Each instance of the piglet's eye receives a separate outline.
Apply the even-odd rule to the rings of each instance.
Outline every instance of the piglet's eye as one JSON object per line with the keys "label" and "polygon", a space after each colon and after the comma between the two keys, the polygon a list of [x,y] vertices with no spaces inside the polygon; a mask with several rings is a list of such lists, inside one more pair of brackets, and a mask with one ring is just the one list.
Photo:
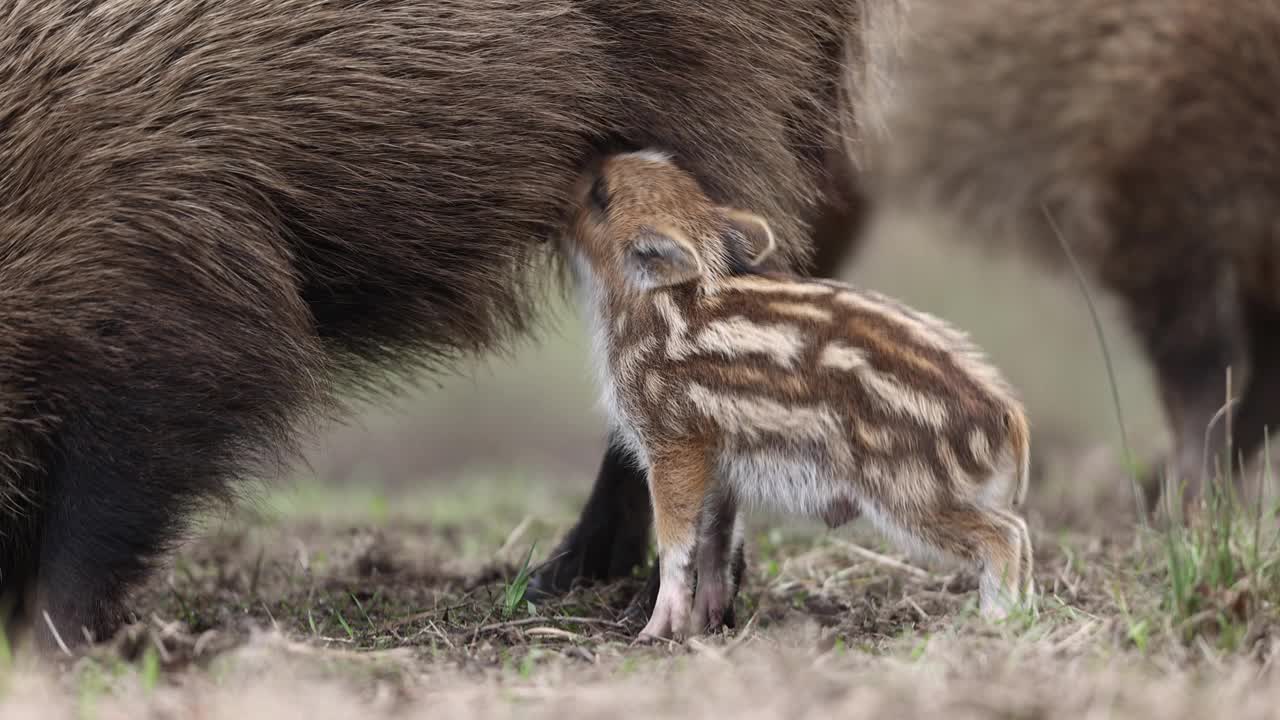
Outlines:
{"label": "piglet's eye", "polygon": [[605,210],[608,208],[609,198],[604,178],[599,176],[593,183],[590,189],[590,201],[595,208],[601,210]]}

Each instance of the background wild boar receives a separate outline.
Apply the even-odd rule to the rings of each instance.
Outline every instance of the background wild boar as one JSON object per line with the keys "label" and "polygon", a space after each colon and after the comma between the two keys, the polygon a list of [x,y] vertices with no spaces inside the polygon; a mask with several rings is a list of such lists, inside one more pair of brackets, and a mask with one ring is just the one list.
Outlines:
{"label": "background wild boar", "polygon": [[[955,236],[979,236],[991,247],[1017,247],[1052,267],[1067,268],[1066,256],[1046,211],[1089,275],[1119,299],[1152,367],[1174,443],[1169,479],[1186,484],[1188,503],[1200,495],[1202,474],[1222,461],[1225,422],[1218,420],[1206,446],[1206,429],[1226,399],[1225,373],[1230,366],[1239,403],[1234,409],[1234,448],[1248,458],[1263,445],[1264,427],[1280,424],[1280,219],[1275,202],[1280,189],[1280,9],[1272,3],[1211,4],[1156,0],[1117,4],[1095,0],[1067,5],[1042,0],[1000,2],[916,3],[890,79],[871,162],[872,203],[882,228],[923,211],[937,214]],[[1161,467],[1147,477],[1146,497],[1156,500]]]}

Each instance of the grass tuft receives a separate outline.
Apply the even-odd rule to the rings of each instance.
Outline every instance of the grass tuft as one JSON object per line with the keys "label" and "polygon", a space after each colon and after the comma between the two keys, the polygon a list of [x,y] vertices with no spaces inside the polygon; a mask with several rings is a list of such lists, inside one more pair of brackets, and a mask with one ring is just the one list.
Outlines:
{"label": "grass tuft", "polygon": [[537,543],[533,543],[515,577],[505,585],[502,597],[501,613],[504,619],[510,619],[524,601],[527,588],[531,578],[533,570],[531,559]]}
{"label": "grass tuft", "polygon": [[[1219,650],[1235,651],[1256,622],[1267,620],[1265,610],[1274,609],[1280,599],[1280,549],[1274,529],[1264,534],[1264,518],[1275,514],[1263,512],[1261,490],[1252,508],[1247,505],[1236,491],[1235,463],[1218,463],[1200,503],[1197,517],[1187,522],[1171,522],[1163,532],[1162,542],[1166,580],[1162,606],[1179,641],[1188,644],[1204,636],[1216,639]],[[1259,489],[1271,483],[1270,446],[1266,444]],[[1230,454],[1231,446],[1228,440],[1226,455]]]}

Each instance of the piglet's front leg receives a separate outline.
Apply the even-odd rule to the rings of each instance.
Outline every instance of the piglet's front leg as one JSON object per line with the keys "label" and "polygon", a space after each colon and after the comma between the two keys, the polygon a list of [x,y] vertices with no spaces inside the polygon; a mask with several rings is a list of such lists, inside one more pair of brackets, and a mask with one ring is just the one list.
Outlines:
{"label": "piglet's front leg", "polygon": [[683,640],[689,630],[692,599],[691,579],[693,558],[697,541],[698,519],[709,483],[710,469],[705,448],[696,443],[683,443],[651,454],[650,484],[660,565],[660,585],[653,613],[639,637],[643,642],[665,638]]}

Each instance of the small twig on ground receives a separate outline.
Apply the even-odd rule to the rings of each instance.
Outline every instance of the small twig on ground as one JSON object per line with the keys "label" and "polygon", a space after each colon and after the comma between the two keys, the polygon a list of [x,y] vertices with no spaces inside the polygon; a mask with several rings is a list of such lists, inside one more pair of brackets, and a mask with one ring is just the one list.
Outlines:
{"label": "small twig on ground", "polygon": [[160,633],[162,637],[169,638],[176,637],[182,634],[184,626],[180,621],[165,621],[153,612],[149,617],[155,627]]}
{"label": "small twig on ground", "polygon": [[833,585],[838,582],[842,581],[848,577],[857,573],[857,568],[852,567],[839,570],[828,577],[822,582],[821,591],[824,594],[829,594]]}
{"label": "small twig on ground", "polygon": [[476,635],[483,633],[549,622],[549,621],[581,624],[586,625],[598,625],[616,628],[624,626],[620,623],[615,621],[599,618],[564,616],[553,616],[551,617],[534,617],[483,625],[476,629]]}
{"label": "small twig on ground", "polygon": [[457,650],[457,648],[449,637],[448,634],[441,630],[436,624],[434,620],[429,620],[429,628],[433,633],[441,638],[451,650]]}
{"label": "small twig on ground", "polygon": [[752,637],[751,632],[755,625],[758,617],[758,611],[755,611],[740,631],[736,633],[736,637],[730,642],[726,646],[724,651],[726,655],[730,654]]}
{"label": "small twig on ground", "polygon": [[436,608],[386,622],[379,628],[379,632],[387,632],[423,620],[433,620],[442,614],[475,606],[479,601],[471,600],[464,602]]}
{"label": "small twig on ground", "polygon": [[191,654],[195,657],[201,657],[210,643],[218,637],[218,630],[210,629],[201,634],[195,641]]}
{"label": "small twig on ground", "polygon": [[915,600],[907,595],[904,599],[907,604],[917,613],[921,621],[928,622],[931,618],[930,614],[923,610]]}
{"label": "small twig on ground", "polygon": [[70,657],[73,655],[61,636],[47,611],[43,611],[43,617],[55,641],[59,648],[66,656]]}
{"label": "small twig on ground", "polygon": [[523,632],[528,635],[538,637],[548,637],[560,639],[572,642],[580,640],[585,636],[558,628],[550,627],[534,627]]}
{"label": "small twig on ground", "polygon": [[280,626],[264,599],[260,604],[270,620],[275,631],[280,632]]}
{"label": "small twig on ground", "polygon": [[848,541],[838,538],[832,538],[838,545],[863,558],[889,568],[901,571],[923,580],[928,580],[936,578],[934,574],[920,568],[870,550]]}
{"label": "small twig on ground", "polygon": [[147,633],[149,639],[156,650],[161,662],[167,665],[172,662],[172,657],[165,646],[163,639],[163,632],[152,631]]}
{"label": "small twig on ground", "polygon": [[316,639],[326,642],[338,643],[342,644],[351,645],[357,644],[355,640],[350,638],[340,638],[317,635]]}

